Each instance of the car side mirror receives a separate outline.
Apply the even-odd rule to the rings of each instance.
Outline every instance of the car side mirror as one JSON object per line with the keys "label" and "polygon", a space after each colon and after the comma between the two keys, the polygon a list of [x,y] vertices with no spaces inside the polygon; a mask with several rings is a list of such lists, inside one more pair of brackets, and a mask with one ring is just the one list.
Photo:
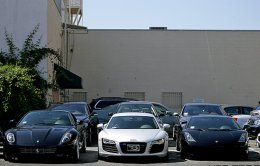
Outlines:
{"label": "car side mirror", "polygon": [[84,123],[84,121],[82,120],[77,120],[77,125],[80,125]]}
{"label": "car side mirror", "polygon": [[179,114],[176,112],[174,112],[173,115],[179,117]]}
{"label": "car side mirror", "polygon": [[174,114],[170,111],[166,111],[166,115],[168,115],[172,116]]}
{"label": "car side mirror", "polygon": [[103,129],[104,128],[104,124],[98,124],[97,127],[97,129]]}
{"label": "car side mirror", "polygon": [[245,124],[243,128],[245,130],[249,128],[250,126],[247,124]]}
{"label": "car side mirror", "polygon": [[163,124],[163,129],[171,128],[170,127],[170,125],[168,124]]}
{"label": "car side mirror", "polygon": [[108,115],[109,116],[113,116],[114,113],[113,112],[109,112]]}

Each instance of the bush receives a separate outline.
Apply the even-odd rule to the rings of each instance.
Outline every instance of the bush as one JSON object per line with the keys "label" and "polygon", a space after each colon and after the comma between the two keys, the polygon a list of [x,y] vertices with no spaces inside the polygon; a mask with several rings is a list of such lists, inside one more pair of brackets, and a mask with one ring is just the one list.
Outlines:
{"label": "bush", "polygon": [[4,123],[12,118],[19,118],[25,113],[30,110],[37,108],[37,106],[42,104],[42,100],[41,98],[42,94],[41,90],[34,86],[34,76],[30,74],[30,70],[27,68],[19,66],[11,65],[0,65],[0,119],[0,123]]}

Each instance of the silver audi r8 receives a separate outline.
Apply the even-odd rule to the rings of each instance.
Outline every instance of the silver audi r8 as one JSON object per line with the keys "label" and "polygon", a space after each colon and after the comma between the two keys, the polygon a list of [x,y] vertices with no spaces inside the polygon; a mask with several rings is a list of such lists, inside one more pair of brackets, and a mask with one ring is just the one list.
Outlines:
{"label": "silver audi r8", "polygon": [[130,112],[127,113],[118,113],[113,115],[110,120],[107,124],[99,124],[98,128],[102,129],[98,136],[98,155],[99,159],[103,159],[112,156],[156,156],[167,161],[168,157],[168,140],[169,138],[167,133],[164,129],[171,126],[167,124],[160,125],[156,119],[154,115],[148,113]]}

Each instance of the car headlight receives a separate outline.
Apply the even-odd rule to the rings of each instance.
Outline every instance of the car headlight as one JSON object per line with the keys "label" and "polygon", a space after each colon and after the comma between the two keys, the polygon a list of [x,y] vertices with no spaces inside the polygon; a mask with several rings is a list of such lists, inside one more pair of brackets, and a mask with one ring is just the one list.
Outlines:
{"label": "car headlight", "polygon": [[238,141],[239,142],[246,142],[248,139],[248,134],[247,133],[243,133],[240,137]]}
{"label": "car headlight", "polygon": [[10,143],[14,143],[15,141],[15,137],[13,133],[8,133],[6,136],[7,141]]}
{"label": "car headlight", "polygon": [[194,138],[192,137],[190,133],[186,132],[184,132],[185,137],[188,142],[196,142]]}
{"label": "car headlight", "polygon": [[156,144],[159,145],[164,144],[165,140],[166,139],[161,139],[153,141],[152,140],[152,144]]}
{"label": "car headlight", "polygon": [[260,120],[256,120],[254,123],[254,125],[260,125]]}
{"label": "car headlight", "polygon": [[72,137],[72,134],[70,133],[65,133],[62,138],[61,141],[61,143],[66,143],[70,141]]}
{"label": "car headlight", "polygon": [[109,144],[114,145],[115,143],[115,141],[103,138],[102,141],[104,144]]}

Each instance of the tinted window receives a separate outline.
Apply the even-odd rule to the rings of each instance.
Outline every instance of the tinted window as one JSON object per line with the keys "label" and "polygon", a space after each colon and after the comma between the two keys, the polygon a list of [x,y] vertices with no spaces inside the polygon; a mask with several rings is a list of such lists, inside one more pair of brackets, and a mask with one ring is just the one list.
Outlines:
{"label": "tinted window", "polygon": [[223,109],[226,110],[224,111],[230,115],[236,115],[240,114],[239,111],[238,107],[227,107]]}
{"label": "tinted window", "polygon": [[220,106],[216,105],[186,105],[182,113],[183,116],[191,116],[205,114],[209,114],[221,115],[225,114],[221,111]]}
{"label": "tinted window", "polygon": [[253,108],[248,107],[244,107],[243,110],[243,114],[250,115],[251,111],[253,111]]}
{"label": "tinted window", "polygon": [[192,129],[197,129],[214,130],[233,130],[240,129],[240,128],[236,122],[232,118],[214,117],[208,117],[204,116],[206,117],[195,117],[191,118],[191,119],[188,124],[187,128]]}
{"label": "tinted window", "polygon": [[117,117],[113,117],[110,121],[107,128],[110,129],[157,129],[159,128],[154,118],[153,117],[141,116],[121,116]]}

